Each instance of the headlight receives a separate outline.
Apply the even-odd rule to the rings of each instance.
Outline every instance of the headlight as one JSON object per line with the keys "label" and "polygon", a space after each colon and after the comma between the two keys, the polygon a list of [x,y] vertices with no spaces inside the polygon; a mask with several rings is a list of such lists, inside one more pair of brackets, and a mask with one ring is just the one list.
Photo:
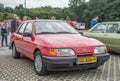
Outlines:
{"label": "headlight", "polygon": [[52,56],[71,56],[75,55],[75,52],[71,49],[50,49],[49,54]]}
{"label": "headlight", "polygon": [[100,47],[96,47],[94,50],[94,54],[105,53],[106,51],[106,47],[104,46],[98,46]]}
{"label": "headlight", "polygon": [[57,56],[71,56],[75,55],[74,51],[71,49],[57,49]]}

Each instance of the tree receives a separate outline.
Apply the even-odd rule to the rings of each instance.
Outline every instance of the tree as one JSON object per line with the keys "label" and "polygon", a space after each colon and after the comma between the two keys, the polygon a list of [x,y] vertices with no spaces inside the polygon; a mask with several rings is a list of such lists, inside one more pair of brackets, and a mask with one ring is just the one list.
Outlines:
{"label": "tree", "polygon": [[5,6],[4,11],[8,13],[12,13],[13,11],[13,9],[9,7],[6,7]]}
{"label": "tree", "polygon": [[13,14],[9,13],[8,14],[6,17],[6,19],[12,19],[13,18]]}
{"label": "tree", "polygon": [[3,13],[0,13],[0,21],[3,21],[4,20],[4,16]]}
{"label": "tree", "polygon": [[4,8],[4,5],[0,3],[0,12],[3,12]]}
{"label": "tree", "polygon": [[83,19],[82,16],[84,11],[87,5],[86,6],[85,0],[69,0],[69,5],[70,7],[76,15],[77,17],[77,21],[81,21],[81,23]]}
{"label": "tree", "polygon": [[71,20],[69,16],[67,16],[66,19],[68,21],[70,21]]}
{"label": "tree", "polygon": [[[41,7],[37,8],[32,8],[26,9],[27,13],[27,15],[30,19],[32,19],[30,18],[35,19],[36,16],[43,19],[43,18],[48,19],[50,19],[51,16],[55,16],[58,20],[59,19],[63,18],[68,20],[72,19],[70,20],[75,20],[79,22],[83,22],[86,23],[86,26],[89,27],[89,24],[92,19],[95,16],[93,15],[98,15],[100,19],[99,18],[99,22],[108,21],[120,21],[120,8],[119,3],[120,5],[120,0],[90,0],[87,2],[84,1],[86,0],[69,0],[69,7],[65,8],[54,8],[50,6]],[[5,18],[8,19],[12,18],[12,14],[14,13],[21,17],[21,19],[24,15],[24,11],[23,4],[19,4],[21,5],[15,7],[14,9],[9,7],[5,7],[5,9],[3,4],[0,4],[0,20],[4,20]],[[9,14],[7,15],[5,17],[5,14]]]}
{"label": "tree", "polygon": [[91,12],[90,16],[89,16],[92,20],[92,18],[94,15],[98,15],[100,17],[99,21],[116,21],[120,20],[119,15],[120,15],[119,10],[120,12],[120,5],[119,7],[120,1],[120,0],[90,0],[87,5],[89,6],[87,8],[88,12]]}
{"label": "tree", "polygon": [[[120,16],[119,18],[120,14],[119,11],[120,13],[120,8],[119,3],[120,5],[120,0],[88,0],[90,1],[84,4],[87,6],[82,9],[81,13],[79,8],[78,11],[76,7],[76,14],[78,12],[80,12],[79,14],[81,14],[81,15],[77,15],[77,19],[79,16],[82,16],[80,17],[86,24],[88,28],[89,26],[89,24],[92,19],[95,15],[98,15],[99,17],[99,22],[108,21],[120,21]],[[82,6],[80,8],[84,6],[82,4]]]}

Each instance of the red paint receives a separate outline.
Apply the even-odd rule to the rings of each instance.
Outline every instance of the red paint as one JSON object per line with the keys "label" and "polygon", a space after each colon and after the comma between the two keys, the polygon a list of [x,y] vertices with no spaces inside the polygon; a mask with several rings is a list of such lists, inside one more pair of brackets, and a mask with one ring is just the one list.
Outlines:
{"label": "red paint", "polygon": [[[29,37],[25,37],[17,34],[17,31],[11,35],[11,41],[14,41],[15,44],[17,48],[17,51],[21,52],[21,53],[30,58],[34,60],[34,52],[36,48],[40,50],[42,54],[42,55],[49,56],[50,56],[49,53],[49,49],[52,48],[69,48],[73,49],[76,55],[85,55],[94,54],[93,51],[96,46],[104,46],[104,44],[99,41],[96,40],[92,38],[89,38],[79,34],[49,34],[35,35],[34,32],[34,22],[32,26],[33,27],[32,30],[32,34],[33,34],[31,38]],[[23,49],[18,48],[17,46],[19,46]],[[83,50],[86,49],[88,50]],[[28,51],[25,51],[26,50]]]}

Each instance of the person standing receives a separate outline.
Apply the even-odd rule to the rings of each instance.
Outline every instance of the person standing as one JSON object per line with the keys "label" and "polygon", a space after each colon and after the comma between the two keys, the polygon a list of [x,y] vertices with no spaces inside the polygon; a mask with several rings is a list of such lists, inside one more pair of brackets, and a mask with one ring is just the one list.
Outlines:
{"label": "person standing", "polygon": [[98,23],[99,16],[98,18],[97,14],[96,17],[95,15],[90,24],[90,26],[91,28]]}
{"label": "person standing", "polygon": [[36,16],[35,18],[36,20],[40,20],[40,18]]}
{"label": "person standing", "polygon": [[16,19],[17,23],[18,21],[18,27],[22,22],[19,16],[17,16]]}
{"label": "person standing", "polygon": [[57,17],[53,16],[52,15],[51,20],[56,20],[56,18]]}
{"label": "person standing", "polygon": [[16,21],[17,15],[15,13],[13,16],[13,20],[11,22],[11,33],[14,33],[18,27],[19,25],[17,19]]}
{"label": "person standing", "polygon": [[23,22],[27,20],[27,16],[24,16],[23,18]]}
{"label": "person standing", "polygon": [[5,20],[1,27],[1,35],[2,37],[1,42],[2,48],[4,45],[3,43],[5,39],[5,43],[7,47],[8,45],[8,29],[7,22]]}

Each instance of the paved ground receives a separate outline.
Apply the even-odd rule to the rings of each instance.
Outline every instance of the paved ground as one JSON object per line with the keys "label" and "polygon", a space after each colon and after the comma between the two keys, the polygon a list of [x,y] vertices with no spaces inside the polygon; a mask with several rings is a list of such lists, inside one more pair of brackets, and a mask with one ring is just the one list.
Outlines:
{"label": "paved ground", "polygon": [[45,76],[39,76],[35,73],[33,65],[33,61],[30,60],[30,59],[23,57],[19,59],[13,59],[11,55],[11,50],[8,49],[8,47],[5,47],[1,48],[0,46],[0,81],[120,81],[120,54],[112,54],[110,58],[104,65],[97,69],[93,69],[79,70],[73,71],[57,72],[50,72],[50,74]]}
{"label": "paved ground", "polygon": [[22,57],[19,59],[13,59],[11,55],[11,50],[8,49],[8,47],[0,47],[0,81],[120,81],[120,54],[118,54],[112,53],[110,59],[102,66],[97,69],[93,69],[79,70],[73,71],[57,72],[50,72],[50,74],[45,76],[39,76],[35,73],[33,65],[33,61],[30,60],[30,59],[23,57]]}

